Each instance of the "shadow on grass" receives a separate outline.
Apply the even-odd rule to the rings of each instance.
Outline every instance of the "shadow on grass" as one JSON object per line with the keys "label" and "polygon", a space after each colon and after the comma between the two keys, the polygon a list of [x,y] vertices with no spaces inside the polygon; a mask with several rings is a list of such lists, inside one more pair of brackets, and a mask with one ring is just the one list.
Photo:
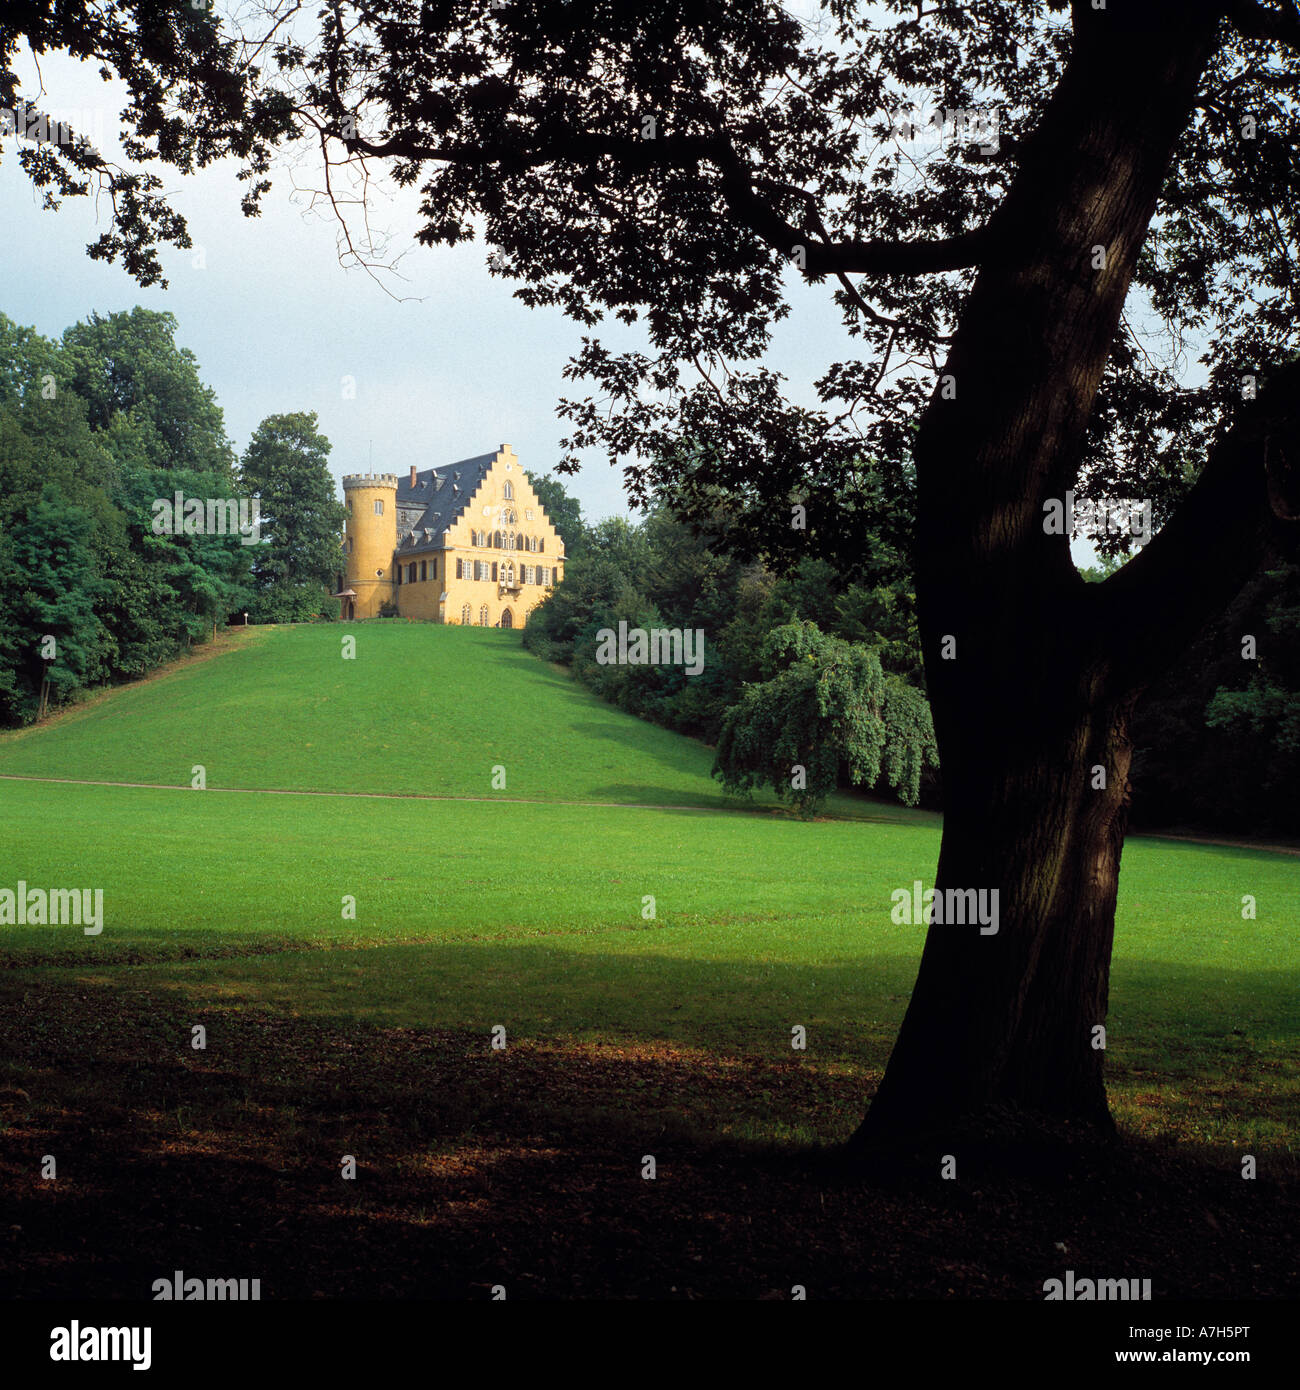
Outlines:
{"label": "shadow on grass", "polygon": [[[485,1029],[377,1026],[334,1015],[247,1004],[237,991],[199,1000],[122,981],[50,977],[8,982],[0,992],[5,1237],[0,1242],[0,1291],[11,1296],[147,1297],[153,1280],[172,1274],[261,1278],[264,1297],[486,1297],[497,1283],[512,1297],[785,1297],[799,1283],[814,1297],[1042,1297],[1042,1282],[1069,1267],[1099,1277],[1151,1277],[1155,1297],[1282,1297],[1292,1287],[1297,1184],[1262,1161],[1260,1179],[1243,1183],[1234,1167],[1132,1141],[1055,1174],[957,1156],[958,1178],[941,1181],[938,1152],[869,1176],[845,1169],[810,1140],[846,1138],[878,1074],[873,1068],[717,1052],[668,1037],[595,1043],[566,1038],[558,1018],[547,1041],[511,1034],[505,1050],[492,1051]],[[358,1163],[355,1181],[342,1180],[339,1163],[349,1153]],[[207,1027],[207,1049],[190,1048],[193,1023]],[[54,1181],[40,1178],[45,1154],[59,1164]]]}

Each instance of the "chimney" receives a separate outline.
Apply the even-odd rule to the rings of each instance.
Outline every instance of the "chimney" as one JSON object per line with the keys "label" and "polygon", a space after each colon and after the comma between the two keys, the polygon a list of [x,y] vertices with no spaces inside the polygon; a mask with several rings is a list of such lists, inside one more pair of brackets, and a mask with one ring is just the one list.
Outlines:
{"label": "chimney", "polygon": [[415,465],[412,465],[410,469],[410,486],[413,491],[415,489],[417,482],[417,469]]}

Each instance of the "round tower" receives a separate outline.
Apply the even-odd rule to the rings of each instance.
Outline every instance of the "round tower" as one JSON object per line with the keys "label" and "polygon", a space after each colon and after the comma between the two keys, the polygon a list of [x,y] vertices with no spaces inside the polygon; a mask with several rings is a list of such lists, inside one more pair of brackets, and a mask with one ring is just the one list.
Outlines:
{"label": "round tower", "polygon": [[356,474],[343,477],[346,508],[344,539],[347,584],[356,591],[355,616],[359,619],[377,617],[382,603],[395,600],[396,592],[393,555],[397,545],[396,474]]}

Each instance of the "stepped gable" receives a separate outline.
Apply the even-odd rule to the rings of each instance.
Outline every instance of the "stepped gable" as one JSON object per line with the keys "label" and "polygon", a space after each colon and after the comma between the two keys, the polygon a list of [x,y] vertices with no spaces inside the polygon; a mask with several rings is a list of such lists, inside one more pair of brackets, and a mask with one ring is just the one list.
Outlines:
{"label": "stepped gable", "polygon": [[494,452],[417,473],[415,487],[411,486],[409,474],[400,475],[398,482],[396,504],[399,510],[424,508],[408,534],[397,547],[402,554],[416,554],[442,549],[446,531],[464,512],[474,494],[486,478],[497,456]]}

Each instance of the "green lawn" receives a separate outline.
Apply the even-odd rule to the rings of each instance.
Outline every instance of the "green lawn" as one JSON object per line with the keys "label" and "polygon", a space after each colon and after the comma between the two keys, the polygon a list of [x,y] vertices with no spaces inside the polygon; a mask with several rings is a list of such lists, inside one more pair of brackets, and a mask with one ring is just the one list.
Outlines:
{"label": "green lawn", "polygon": [[[726,800],[708,779],[709,749],[611,710],[519,649],[517,634],[419,625],[371,624],[357,628],[357,660],[340,659],[340,629],[322,626],[238,633],[231,650],[92,701],[43,728],[0,738],[0,772],[95,781],[187,783],[193,763],[207,767],[209,791],[0,781],[0,884],[103,887],[106,929],[93,939],[70,927],[5,928],[4,949],[28,979],[130,964],[132,986],[393,1027],[507,1028],[512,1036],[603,1043],[663,1039],[720,1053],[788,1057],[791,1026],[808,1027],[811,1059],[872,1074],[883,1064],[914,977],[922,936],[889,920],[891,890],[931,876],[938,849],[938,818],[856,798],[836,803],[845,818],[808,822]],[[1248,1133],[1274,1139],[1296,1104],[1295,922],[1300,918],[1300,870],[1279,854],[1137,839],[1124,852],[1108,1046],[1120,1111],[1142,1127],[1227,1142]],[[411,793],[476,800],[249,794],[239,787]],[[1258,921],[1240,919],[1243,893],[1258,898]],[[506,767],[506,790],[492,790],[492,766]],[[344,897],[356,898],[356,920],[343,917]],[[611,805],[518,804],[514,799]]]}
{"label": "green lawn", "polygon": [[[730,802],[708,775],[713,754],[704,745],[649,725],[598,701],[523,650],[517,632],[396,622],[253,629],[233,634],[234,651],[114,692],[39,729],[0,737],[0,772],[190,786],[193,765],[204,765],[208,786],[306,789],[559,800],[724,806]],[[355,658],[343,659],[342,638],[355,636]],[[505,790],[492,787],[497,767],[505,768]]]}

